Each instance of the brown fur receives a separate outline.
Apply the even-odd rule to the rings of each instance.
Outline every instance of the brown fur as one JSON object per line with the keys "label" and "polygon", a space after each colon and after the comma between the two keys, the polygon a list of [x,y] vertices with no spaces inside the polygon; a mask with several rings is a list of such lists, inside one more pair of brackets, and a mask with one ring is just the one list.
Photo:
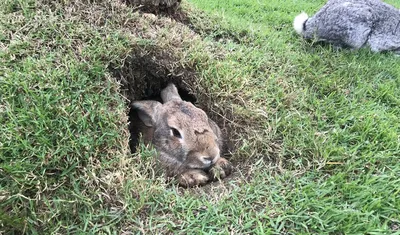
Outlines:
{"label": "brown fur", "polygon": [[137,101],[133,103],[133,108],[137,109],[140,120],[142,120],[142,133],[145,140],[151,140],[155,147],[159,153],[159,159],[165,168],[168,176],[176,176],[180,185],[189,187],[197,185],[202,185],[211,180],[215,180],[219,178],[224,178],[230,174],[232,167],[230,163],[225,159],[220,157],[220,153],[223,141],[221,132],[216,123],[209,119],[204,111],[196,107],[191,102],[182,101],[174,84],[170,84],[160,92],[164,104],[154,101]]}

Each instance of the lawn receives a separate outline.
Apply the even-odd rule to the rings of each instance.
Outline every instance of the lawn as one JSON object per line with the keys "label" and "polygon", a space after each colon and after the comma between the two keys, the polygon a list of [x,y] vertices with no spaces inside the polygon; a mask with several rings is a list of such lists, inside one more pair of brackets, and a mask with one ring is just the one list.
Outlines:
{"label": "lawn", "polygon": [[[400,58],[389,53],[375,54],[368,51],[336,50],[328,45],[303,41],[292,29],[292,19],[303,10],[312,15],[324,4],[325,0],[271,0],[267,1],[245,0],[218,1],[212,0],[190,0],[182,2],[182,10],[188,19],[185,24],[160,16],[145,15],[117,0],[86,1],[6,0],[0,4],[0,233],[11,234],[126,234],[189,233],[224,234],[400,234],[400,121]],[[128,109],[127,91],[123,79],[116,71],[124,71],[129,61],[140,55],[165,69],[175,80],[183,69],[194,71],[198,80],[196,88],[199,105],[224,128],[230,130],[229,137],[234,144],[230,158],[235,167],[235,174],[221,182],[199,188],[185,189],[169,184],[154,166],[154,151],[140,143],[135,153],[129,150]],[[399,7],[398,1],[392,0],[387,2]]]}

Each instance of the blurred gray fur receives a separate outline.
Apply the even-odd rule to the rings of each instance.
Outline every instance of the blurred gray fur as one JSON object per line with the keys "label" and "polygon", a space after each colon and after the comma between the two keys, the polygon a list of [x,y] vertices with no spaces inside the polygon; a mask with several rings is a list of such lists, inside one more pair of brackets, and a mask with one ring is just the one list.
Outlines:
{"label": "blurred gray fur", "polygon": [[294,27],[296,31],[306,39],[314,39],[331,43],[337,47],[349,47],[354,49],[358,49],[364,47],[369,47],[373,52],[392,51],[400,55],[400,10],[380,0],[328,0],[327,4],[322,7],[315,15],[309,18],[305,13],[298,15],[294,21]]}

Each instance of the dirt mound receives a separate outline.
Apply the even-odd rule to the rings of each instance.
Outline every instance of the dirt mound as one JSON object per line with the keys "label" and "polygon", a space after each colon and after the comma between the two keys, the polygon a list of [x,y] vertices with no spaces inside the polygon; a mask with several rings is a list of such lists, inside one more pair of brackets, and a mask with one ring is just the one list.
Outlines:
{"label": "dirt mound", "polygon": [[180,4],[181,0],[124,0],[124,2],[128,5],[130,5],[139,9],[144,12],[151,13],[159,14],[160,13],[173,14],[178,8]]}

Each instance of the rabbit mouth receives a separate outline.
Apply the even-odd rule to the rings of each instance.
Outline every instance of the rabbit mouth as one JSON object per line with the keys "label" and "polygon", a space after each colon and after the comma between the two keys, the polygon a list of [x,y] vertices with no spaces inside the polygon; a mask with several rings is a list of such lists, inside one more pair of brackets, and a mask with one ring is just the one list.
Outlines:
{"label": "rabbit mouth", "polygon": [[209,171],[211,169],[214,164],[211,162],[208,164],[203,164],[202,166],[198,165],[188,166],[192,169],[196,169],[198,170]]}
{"label": "rabbit mouth", "polygon": [[205,171],[207,172],[212,168],[213,164],[211,164],[208,166],[201,169]]}
{"label": "rabbit mouth", "polygon": [[199,156],[201,157],[197,157],[187,164],[188,167],[192,169],[197,169],[206,171],[210,169],[215,163],[216,161],[219,157],[213,158],[214,157],[203,156]]}

